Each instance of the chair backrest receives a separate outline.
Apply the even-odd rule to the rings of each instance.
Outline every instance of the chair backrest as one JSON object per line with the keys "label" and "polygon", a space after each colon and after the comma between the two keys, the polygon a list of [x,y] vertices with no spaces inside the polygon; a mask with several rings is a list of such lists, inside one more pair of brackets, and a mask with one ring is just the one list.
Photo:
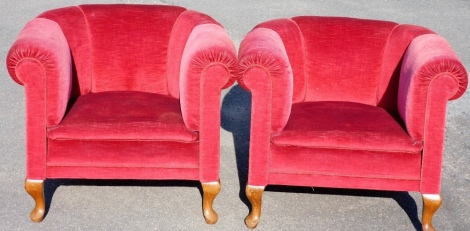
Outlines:
{"label": "chair backrest", "polygon": [[384,49],[391,31],[398,24],[390,22],[346,18],[324,17],[297,17],[293,19],[298,25],[303,35],[305,55],[305,68],[307,81],[305,96],[305,101],[350,101],[368,104],[376,104],[376,90],[380,73]]}
{"label": "chair backrest", "polygon": [[63,30],[69,44],[72,54],[74,69],[74,84],[73,94],[86,94],[91,92],[114,91],[139,91],[168,94],[166,74],[167,53],[170,37],[174,23],[185,9],[181,7],[120,4],[114,5],[85,5],[63,8],[46,12],[37,17],[46,18],[57,22]]}
{"label": "chair backrest", "polygon": [[266,22],[257,26],[271,29],[277,32],[283,41],[290,61],[294,77],[293,85],[293,102],[316,101],[346,101],[362,103],[386,108],[387,110],[396,111],[399,76],[401,61],[408,46],[415,37],[433,32],[423,27],[384,21],[336,17],[301,16],[290,19],[279,19]]}

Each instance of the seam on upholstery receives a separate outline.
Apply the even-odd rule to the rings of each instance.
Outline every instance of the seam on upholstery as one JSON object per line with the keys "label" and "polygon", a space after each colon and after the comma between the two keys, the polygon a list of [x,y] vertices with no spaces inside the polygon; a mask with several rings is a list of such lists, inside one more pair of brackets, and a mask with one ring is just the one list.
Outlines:
{"label": "seam on upholstery", "polygon": [[376,175],[359,175],[339,174],[330,173],[316,172],[299,172],[281,171],[271,171],[271,173],[284,174],[304,175],[313,175],[332,176],[346,177],[359,178],[367,178],[386,179],[405,180],[413,180],[418,181],[420,180],[419,176],[418,178],[406,177],[396,177]]}
{"label": "seam on upholstery", "polygon": [[[202,69],[201,74],[208,68],[212,66],[218,65],[222,65],[227,71],[229,75],[229,81],[227,83],[230,81],[231,72],[229,67],[224,63],[220,62],[211,62],[211,63],[207,65]],[[200,85],[201,83],[202,82],[204,81],[200,81]]]}
{"label": "seam on upholstery", "polygon": [[[444,72],[438,74],[432,78],[428,86],[427,86],[425,110],[425,114],[423,130],[423,146],[422,155],[421,174],[421,178],[423,178],[424,174],[424,166],[426,153],[425,152],[424,144],[427,140],[427,133],[425,132],[428,122],[428,114],[429,106],[428,108],[430,97],[430,88],[434,81],[438,78],[442,76],[450,76],[456,80],[457,81],[457,85],[460,85],[459,82],[455,76],[449,72]],[[420,190],[422,190],[422,185],[423,181],[420,181]],[[458,86],[457,88],[457,93],[458,91]],[[444,154],[443,152],[442,155]]]}
{"label": "seam on upholstery", "polygon": [[[427,135],[425,132],[428,119],[428,117],[427,115],[429,107],[428,108],[429,102],[429,91],[430,87],[435,79],[435,78],[436,77],[432,78],[426,90],[426,96],[424,121],[423,130],[422,132],[423,136],[423,149],[422,154],[421,173],[421,178],[423,178],[424,174],[425,153],[425,145],[424,143],[428,140],[426,139]],[[420,182],[420,190],[422,190],[422,179]],[[405,113],[405,117],[406,115],[408,113]],[[410,84],[411,86],[411,82],[410,80]],[[407,124],[406,120],[405,123]]]}
{"label": "seam on upholstery", "polygon": [[[269,134],[268,140],[267,161],[267,165],[266,182],[269,182],[269,175],[270,177],[269,171],[271,167],[271,137],[270,139],[272,132],[273,108],[273,78],[271,74],[271,72],[267,73],[270,79],[269,83],[270,83],[270,110],[270,114],[267,129],[268,129],[267,134]],[[292,103],[293,94],[291,97],[291,103]],[[292,67],[289,62],[289,66],[291,66],[292,71]],[[288,109],[291,110],[292,106],[292,104],[291,104],[291,108]],[[292,77],[293,75],[293,70],[292,72]],[[292,84],[293,84],[293,78],[292,80]],[[293,86],[292,85],[292,90],[293,90]],[[284,45],[284,49],[285,51],[285,47]],[[286,55],[287,57],[287,53],[286,51]],[[294,92],[291,93],[294,94]]]}
{"label": "seam on upholstery", "polygon": [[415,152],[409,151],[393,150],[389,150],[371,149],[358,149],[337,147],[321,146],[315,146],[315,147],[300,145],[280,144],[272,144],[276,146],[289,147],[298,147],[316,149],[333,149],[342,150],[361,151],[366,151],[381,152],[400,153],[419,154],[423,148],[419,151]]}
{"label": "seam on upholstery", "polygon": [[[186,11],[181,12],[173,24],[172,29],[169,36],[167,52],[166,62],[165,66],[167,66],[169,62],[170,61],[168,57],[170,53],[171,52],[168,52],[170,48],[169,45],[174,35],[175,26],[178,22],[184,13],[188,11],[189,10],[184,10]],[[165,71],[166,83],[165,87],[168,95],[171,95],[169,91],[169,82],[168,69],[169,68],[165,67]],[[180,77],[179,74],[178,75],[176,78],[178,78],[178,84],[177,88],[179,88]],[[180,89],[178,89],[178,99],[180,95]],[[191,29],[191,32],[188,34],[190,35],[192,31]],[[184,52],[184,47],[183,49],[183,54]],[[181,64],[180,67],[178,68],[181,68]],[[180,72],[181,71],[177,72],[180,73]],[[187,38],[186,41],[187,43]],[[194,30],[194,27],[193,28]],[[189,36],[188,37],[189,39]],[[180,58],[181,60],[181,57]]]}
{"label": "seam on upholstery", "polygon": [[[202,131],[201,127],[202,123],[201,121],[203,117],[201,104],[202,100],[202,95],[205,90],[204,85],[205,87],[205,79],[200,78],[199,85],[200,92],[199,93],[199,130]],[[224,63],[220,62],[211,62],[203,68],[200,75],[202,77],[207,69],[208,68],[212,66],[219,65],[224,66],[227,71],[229,75],[229,80],[227,81],[230,81],[230,69]],[[201,144],[199,144],[199,159],[198,164],[199,174],[199,178],[202,179],[202,175],[201,160],[200,161],[201,155],[202,155],[200,150],[201,146]],[[219,161],[220,163],[220,130],[219,132],[219,141],[217,145],[219,146],[218,151]],[[219,172],[218,176],[220,179],[220,164],[219,167]],[[220,91],[219,93],[219,97],[218,101],[220,101]],[[200,135],[197,137],[200,138]]]}
{"label": "seam on upholstery", "polygon": [[[43,81],[44,81],[45,90],[44,95],[45,93],[44,100],[44,122],[43,127],[44,125],[44,132],[43,136],[45,144],[44,151],[45,158],[44,169],[45,178],[47,178],[47,169],[48,153],[48,149],[47,130],[47,108],[48,96],[47,91],[48,93],[47,80],[47,72],[45,69],[44,72],[45,77]],[[69,100],[70,99],[66,100],[69,101]]]}
{"label": "seam on upholstery", "polygon": [[129,141],[148,142],[169,142],[188,143],[196,143],[200,142],[197,140],[193,141],[189,141],[171,140],[167,140],[163,139],[159,140],[143,139],[85,139],[59,138],[52,138],[48,137],[49,139],[57,141],[94,141],[101,142],[105,141],[108,142],[113,141],[111,142],[120,141]]}
{"label": "seam on upholstery", "polygon": [[[302,70],[304,73],[303,79],[304,79],[303,89],[301,98],[300,102],[304,102],[306,97],[307,97],[308,83],[306,64],[306,52],[304,44],[304,36],[298,24],[291,18],[285,18],[289,21],[293,23],[299,32],[300,38],[300,45],[302,52]],[[294,98],[295,93],[294,86],[295,86],[294,81],[295,77],[294,74],[293,65],[291,65],[289,60],[289,65],[291,66],[292,70],[292,86],[293,84],[292,90],[293,88],[292,95],[292,102],[294,102],[293,98]],[[284,47],[285,49],[285,45],[283,43]],[[287,53],[287,48],[286,50],[286,55]]]}
{"label": "seam on upholstery", "polygon": [[[304,89],[302,99],[302,100],[298,102],[305,102],[305,101],[307,98],[307,93],[309,84],[308,84],[310,80],[310,76],[307,72],[307,70],[306,66],[308,66],[307,63],[307,52],[305,46],[304,35],[301,30],[299,25],[294,19],[290,18],[287,18],[291,21],[292,21],[299,31],[300,37],[300,45],[302,49],[302,55],[303,65],[302,69],[304,73]],[[292,71],[292,77],[295,78],[294,73],[294,71]],[[292,91],[292,98],[294,98],[294,91]],[[292,65],[290,65],[291,67],[292,69]]]}
{"label": "seam on upholstery", "polygon": [[[384,61],[385,51],[388,46],[390,41],[390,37],[391,37],[396,28],[400,26],[400,24],[396,24],[391,30],[387,38],[387,40],[384,47],[382,51],[382,55],[380,65],[381,68],[379,74],[378,79],[377,77],[376,87],[375,106],[377,106],[379,102],[379,93],[380,87],[384,77],[383,69]],[[393,71],[392,74],[393,76]]]}
{"label": "seam on upholstery", "polygon": [[[44,80],[43,78],[45,91],[44,92],[44,103],[43,101],[44,107],[44,112],[43,119],[44,117],[43,124],[44,128],[44,132],[43,136],[45,140],[45,143],[46,147],[45,147],[43,155],[45,155],[44,172],[45,176],[47,176],[47,158],[48,156],[47,151],[48,153],[47,144],[48,144],[47,139],[47,127],[46,129],[47,123],[47,72],[43,64],[38,60],[37,59],[28,57],[29,58],[24,58],[17,62],[15,66],[15,74],[18,76],[16,72],[18,66],[20,62],[27,60],[32,60],[38,63],[42,68],[44,72]],[[28,166],[28,158],[29,154],[28,152],[28,148],[26,148],[26,166],[27,164],[26,171],[27,176],[29,171]],[[29,125],[26,125],[26,130],[28,126]],[[27,140],[26,138],[26,144],[27,142],[28,138]]]}
{"label": "seam on upholstery", "polygon": [[[251,65],[246,67],[245,70],[242,71],[242,75],[244,76],[247,71],[252,68],[257,67],[263,69],[267,74],[268,72],[269,77],[271,78],[270,72],[262,65],[260,64],[253,64]],[[250,93],[251,91],[251,89],[247,89],[249,90]]]}
{"label": "seam on upholstery", "polygon": [[[202,96],[205,89],[204,86],[204,79],[202,79],[205,69],[206,71],[207,66],[202,69],[202,70],[199,77],[199,87],[200,91],[199,92],[198,108],[199,117],[198,126],[197,126],[200,131],[202,131],[201,127],[202,125],[201,121],[203,117],[202,112],[201,101],[202,103]],[[199,143],[198,148],[198,175],[199,179],[202,179],[202,172],[201,163],[202,163],[201,159],[202,155],[201,148],[201,143]],[[190,33],[189,33],[187,41],[188,39],[189,41],[189,35],[190,37],[193,29],[194,29],[193,27]],[[186,40],[185,48],[186,48],[187,42]],[[190,64],[193,63],[191,59]],[[183,50],[183,55],[184,53],[184,48]],[[198,135],[201,136],[201,134]]]}
{"label": "seam on upholstery", "polygon": [[[265,67],[258,64],[257,65],[253,65],[249,67],[260,67],[265,71],[269,78],[270,88],[269,87],[270,93],[270,103],[269,107],[270,107],[269,115],[269,119],[266,133],[270,135],[272,132],[273,103],[273,79],[271,73]],[[269,182],[269,170],[271,167],[271,163],[270,159],[271,155],[271,145],[270,138],[268,142],[267,159],[267,165],[266,182]],[[250,141],[251,143],[251,139],[250,137]]]}
{"label": "seam on upholstery", "polygon": [[48,163],[47,166],[54,167],[91,167],[110,168],[152,168],[171,169],[198,169],[197,167],[193,166],[144,166],[138,165],[134,166],[130,165],[124,165],[120,166],[112,165],[90,164],[82,164],[84,165],[76,164],[60,164]]}
{"label": "seam on upholstery", "polygon": [[[270,87],[271,94],[270,95],[270,112],[268,124],[268,128],[267,134],[271,134],[272,126],[272,111],[273,99],[272,88],[273,90],[272,83],[272,78],[271,73],[262,65],[258,64],[254,64],[249,66],[243,71],[243,76],[250,69],[255,67],[260,68],[265,71],[269,78],[271,86]],[[268,145],[268,152],[266,155],[268,156],[267,161],[267,169],[268,173],[266,173],[267,182],[269,182],[269,170],[271,166],[270,160],[271,152],[271,143],[269,140]],[[251,128],[253,125],[252,123],[250,126],[250,148],[251,146]],[[251,171],[249,165],[248,168],[248,178],[249,176]],[[250,155],[248,158],[248,162],[250,162]],[[252,107],[251,111],[253,111]],[[250,91],[251,93],[251,88]],[[253,107],[253,103],[252,106]]]}
{"label": "seam on upholstery", "polygon": [[94,65],[93,46],[92,38],[89,24],[88,19],[85,14],[83,10],[80,6],[77,6],[77,8],[82,12],[87,28],[87,32],[88,38],[89,44],[90,42],[89,50],[91,62],[91,68],[88,78],[90,82],[88,88],[89,86],[89,92],[87,92],[87,94],[93,92],[94,92],[94,69],[95,68]]}
{"label": "seam on upholstery", "polygon": [[[301,41],[301,45],[302,55],[303,64],[302,69],[304,73],[304,88],[302,98],[303,99],[299,102],[304,102],[306,98],[308,88],[309,76],[308,74],[307,76],[306,63],[306,50],[305,46],[304,37],[302,31],[299,26],[292,18],[287,18],[292,21],[297,28],[299,32]],[[295,78],[294,76],[293,74],[293,78]]]}
{"label": "seam on upholstery", "polygon": [[[456,82],[457,84],[457,88],[454,93],[453,92],[451,97],[448,98],[452,98],[455,94],[457,94],[459,90],[460,82],[457,78],[452,72],[446,71],[444,72],[442,72],[438,74],[434,77],[433,76],[433,80],[441,77],[444,76],[453,78]],[[429,86],[428,87],[429,89]]]}
{"label": "seam on upholstery", "polygon": [[[44,72],[47,76],[47,72],[46,69],[42,63],[42,62],[35,58],[29,57],[24,57],[26,58],[22,58],[15,63],[17,64],[13,67],[15,70],[15,75],[18,76],[18,75],[17,71],[16,73],[17,68],[21,62],[28,60],[37,62],[42,68]],[[20,79],[18,77],[16,78]],[[23,80],[22,82],[24,82]]]}

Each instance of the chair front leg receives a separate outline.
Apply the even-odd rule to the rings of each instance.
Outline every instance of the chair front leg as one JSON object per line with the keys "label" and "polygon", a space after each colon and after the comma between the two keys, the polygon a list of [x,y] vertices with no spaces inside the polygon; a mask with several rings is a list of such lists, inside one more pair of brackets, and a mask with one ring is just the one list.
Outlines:
{"label": "chair front leg", "polygon": [[251,212],[250,213],[245,219],[245,223],[247,227],[252,229],[256,227],[258,224],[260,220],[261,212],[262,200],[262,196],[264,191],[264,187],[262,186],[255,186],[247,185],[245,191],[246,195],[252,206]]}
{"label": "chair front leg", "polygon": [[442,197],[438,194],[422,194],[423,204],[422,223],[422,227],[423,231],[435,231],[435,230],[432,224],[432,218],[434,214],[442,204]]}
{"label": "chair front leg", "polygon": [[44,181],[42,180],[32,180],[26,179],[25,182],[25,189],[30,196],[34,199],[35,203],[35,208],[31,211],[30,215],[30,219],[34,222],[40,222],[43,220],[45,213],[45,208],[44,187]]}
{"label": "chair front leg", "polygon": [[213,209],[213,201],[220,191],[221,187],[220,182],[213,182],[209,183],[202,183],[203,195],[203,214],[207,224],[214,224],[216,223],[218,219],[218,215]]}

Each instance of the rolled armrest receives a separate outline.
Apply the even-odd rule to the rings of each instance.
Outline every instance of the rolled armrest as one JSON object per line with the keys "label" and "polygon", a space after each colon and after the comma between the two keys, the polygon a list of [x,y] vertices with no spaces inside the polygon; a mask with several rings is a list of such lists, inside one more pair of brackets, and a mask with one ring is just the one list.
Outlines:
{"label": "rolled armrest", "polygon": [[192,31],[185,46],[181,60],[180,83],[180,95],[181,109],[184,121],[189,130],[199,131],[200,153],[200,182],[213,182],[219,180],[220,137],[220,109],[221,90],[232,85],[236,77],[237,60],[235,47],[232,41],[224,29],[220,25],[212,24],[198,24]]}
{"label": "rolled armrest", "polygon": [[[293,86],[293,76],[292,71],[284,45],[278,34],[274,30],[263,28],[258,28],[251,31],[242,42],[240,46],[239,58],[240,72],[238,79],[239,84],[245,89],[251,92],[253,99],[255,94],[259,94],[265,101],[264,105],[272,107],[271,116],[270,120],[272,132],[278,132],[282,131],[286,124],[289,117],[292,104]],[[263,78],[255,72],[264,71],[267,78]],[[271,101],[274,96],[276,101]]]}
{"label": "rolled armrest", "polygon": [[66,110],[68,101],[70,96],[71,80],[71,58],[69,48],[64,35],[61,30],[58,24],[48,19],[36,18],[29,22],[21,32],[9,52],[7,58],[7,64],[8,70],[13,80],[25,87],[26,113],[26,175],[27,179],[45,180],[46,176],[46,127],[57,125],[62,119]]}
{"label": "rolled armrest", "polygon": [[412,138],[418,141],[422,141],[424,136],[425,118],[426,112],[433,104],[429,100],[436,95],[441,95],[440,100],[446,101],[458,98],[465,92],[468,82],[467,72],[461,62],[445,39],[436,34],[420,35],[412,41],[405,54],[401,69],[398,98],[398,108],[401,117],[404,121],[408,132]]}
{"label": "rolled armrest", "polygon": [[[71,87],[71,57],[67,41],[58,24],[48,19],[36,18],[27,23],[8,53],[7,60],[7,64],[8,70],[13,80],[20,84],[25,86],[27,104],[31,107],[41,107],[45,105],[43,117],[46,116],[46,126],[52,126],[58,124],[62,119],[64,115],[70,95]],[[35,97],[39,94],[46,94],[42,97]],[[41,113],[35,108],[34,114]]]}
{"label": "rolled armrest", "polygon": [[256,28],[249,33],[242,42],[240,46],[239,59],[240,71],[238,81],[242,87],[251,92],[252,98],[251,123],[250,134],[249,165],[248,184],[254,186],[266,186],[268,181],[268,168],[270,148],[270,138],[273,132],[280,132],[285,126],[289,117],[292,104],[293,86],[293,79],[292,72],[283,42],[277,33],[270,29],[264,28]]}
{"label": "rolled armrest", "polygon": [[205,102],[199,97],[203,94],[208,93],[209,89],[214,94],[231,85],[236,79],[236,70],[237,64],[235,47],[228,35],[221,26],[213,24],[203,24],[195,27],[189,37],[184,50],[181,60],[180,80],[179,84],[180,88],[180,99],[184,122],[188,128],[195,131],[199,130],[200,114],[200,103]]}
{"label": "rolled armrest", "polygon": [[411,138],[417,142],[424,142],[422,155],[421,178],[421,185],[420,192],[424,194],[439,194],[441,185],[441,177],[445,132],[446,105],[448,100],[458,98],[464,93],[468,83],[467,72],[460,61],[447,42],[439,36],[434,34],[422,35],[414,39],[407,50],[402,65],[399,87],[398,100],[398,107],[401,118],[404,120],[406,128]]}

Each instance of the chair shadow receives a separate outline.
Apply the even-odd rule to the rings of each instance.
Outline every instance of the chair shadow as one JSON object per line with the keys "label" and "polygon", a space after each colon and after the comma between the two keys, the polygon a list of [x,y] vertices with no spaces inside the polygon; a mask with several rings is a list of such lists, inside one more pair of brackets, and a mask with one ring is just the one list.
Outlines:
{"label": "chair shadow", "polygon": [[422,231],[422,224],[418,216],[418,208],[415,200],[411,196],[408,192],[386,191],[356,189],[321,188],[316,188],[312,191],[311,187],[290,186],[270,185],[265,188],[265,191],[281,192],[286,193],[305,193],[323,195],[333,195],[356,196],[362,197],[383,198],[390,198],[396,201],[399,206],[403,209],[412,223],[414,227],[418,231]]}
{"label": "chair shadow", "polygon": [[225,96],[222,103],[221,116],[221,125],[223,129],[232,133],[234,142],[237,170],[239,182],[239,198],[248,208],[252,207],[244,191],[248,178],[248,158],[250,134],[251,110],[251,94],[243,89],[242,89],[240,85],[234,85]]}
{"label": "chair shadow", "polygon": [[[58,188],[62,186],[123,186],[128,186],[133,187],[137,186],[142,187],[197,187],[202,198],[202,197],[203,193],[201,184],[197,181],[183,180],[106,180],[72,179],[46,179],[44,187],[45,201],[46,202],[44,219],[48,213],[53,200],[53,196]],[[201,200],[202,205],[202,199]]]}
{"label": "chair shadow", "polygon": [[[235,85],[225,96],[222,103],[221,120],[221,124],[222,128],[232,133],[234,141],[237,168],[240,188],[239,193],[240,200],[251,210],[251,204],[247,198],[244,191],[248,177],[248,162],[250,135],[251,109],[251,94],[243,89],[239,85]],[[408,192],[397,192],[387,191],[365,190],[339,189],[327,188],[315,188],[314,192],[310,187],[284,186],[267,186],[265,191],[272,191],[290,193],[303,193],[318,194],[341,195],[368,197],[393,198],[406,213],[414,227],[417,231],[422,230],[422,225],[418,216],[418,208],[415,201]]]}

